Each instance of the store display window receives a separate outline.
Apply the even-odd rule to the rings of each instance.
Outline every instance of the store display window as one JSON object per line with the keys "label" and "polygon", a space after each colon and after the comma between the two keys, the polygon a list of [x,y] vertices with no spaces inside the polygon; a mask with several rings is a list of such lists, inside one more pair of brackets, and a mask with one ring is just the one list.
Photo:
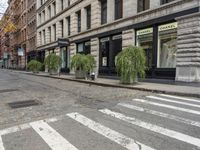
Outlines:
{"label": "store display window", "polygon": [[177,43],[177,22],[173,22],[175,23],[171,23],[159,26],[158,29],[158,42],[157,59],[157,68],[176,68],[176,61]]}
{"label": "store display window", "polygon": [[149,68],[153,67],[152,66],[153,52],[152,54],[153,38],[153,28],[145,28],[147,29],[138,30],[136,34],[137,34],[137,46],[138,46],[142,47],[145,51],[146,57],[146,66]]}

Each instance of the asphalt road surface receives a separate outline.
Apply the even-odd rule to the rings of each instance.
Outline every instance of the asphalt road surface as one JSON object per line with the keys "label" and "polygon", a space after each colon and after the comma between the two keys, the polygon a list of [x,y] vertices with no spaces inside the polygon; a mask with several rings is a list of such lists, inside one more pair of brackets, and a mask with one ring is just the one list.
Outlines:
{"label": "asphalt road surface", "polygon": [[28,75],[6,70],[0,70],[0,150],[93,150],[123,150],[127,149],[132,150],[200,150],[200,99],[161,94],[115,88],[111,88],[53,79]]}

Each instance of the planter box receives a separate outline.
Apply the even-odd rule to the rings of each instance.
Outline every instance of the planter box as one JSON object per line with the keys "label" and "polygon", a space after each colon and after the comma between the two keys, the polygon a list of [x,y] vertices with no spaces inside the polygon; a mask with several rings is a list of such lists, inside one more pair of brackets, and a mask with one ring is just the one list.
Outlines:
{"label": "planter box", "polygon": [[76,72],[75,70],[75,78],[78,79],[85,79],[86,78],[86,74],[85,71],[81,71],[77,70]]}

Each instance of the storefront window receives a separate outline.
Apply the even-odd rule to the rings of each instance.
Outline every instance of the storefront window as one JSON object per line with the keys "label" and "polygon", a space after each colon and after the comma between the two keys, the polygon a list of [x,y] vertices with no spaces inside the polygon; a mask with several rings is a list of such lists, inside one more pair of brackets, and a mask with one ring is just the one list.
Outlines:
{"label": "storefront window", "polygon": [[177,23],[175,22],[176,23],[165,24],[167,25],[162,25],[158,27],[158,52],[157,57],[158,55],[157,62],[157,67],[160,68],[175,68],[176,66],[176,61],[177,43]]}
{"label": "storefront window", "polygon": [[90,41],[86,41],[88,42],[84,42],[77,44],[77,53],[84,54],[86,55],[91,53],[91,46]]}
{"label": "storefront window", "polygon": [[109,52],[110,46],[110,39],[108,36],[107,38],[103,38],[100,40],[101,54],[101,58],[100,56],[101,61],[100,62],[102,63],[100,63],[102,67],[107,67],[108,65]]}
{"label": "storefront window", "polygon": [[67,60],[66,55],[66,47],[64,47],[62,48],[61,49],[60,55],[62,60],[61,68],[66,68],[67,61],[66,63]]}
{"label": "storefront window", "polygon": [[152,53],[153,37],[153,28],[145,28],[147,29],[138,30],[137,33],[137,46],[138,46],[142,47],[145,51],[147,62],[146,60],[146,65],[148,68],[152,68],[152,58],[153,54]]}

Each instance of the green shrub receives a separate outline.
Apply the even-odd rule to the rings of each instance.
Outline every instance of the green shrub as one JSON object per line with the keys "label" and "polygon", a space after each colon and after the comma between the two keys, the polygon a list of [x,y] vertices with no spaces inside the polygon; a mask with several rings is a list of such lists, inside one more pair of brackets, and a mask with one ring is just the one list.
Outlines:
{"label": "green shrub", "polygon": [[146,77],[145,76],[145,72],[146,66],[145,67],[146,57],[143,48],[140,47],[130,46],[129,47],[123,50],[117,55],[116,60],[116,67],[117,71],[120,76],[120,79],[121,83],[131,83],[136,80],[136,79],[138,75],[142,78]]}
{"label": "green shrub", "polygon": [[49,71],[56,71],[60,68],[62,61],[61,57],[55,54],[56,53],[52,53],[50,54],[46,57],[44,61],[44,65],[48,68]]}
{"label": "green shrub", "polygon": [[93,71],[93,70],[95,66],[96,62],[94,58],[95,57],[89,54],[87,55],[81,54],[77,54],[73,56],[72,59],[71,64],[71,68],[75,70],[76,71],[82,71],[89,72]]}
{"label": "green shrub", "polygon": [[35,73],[39,72],[42,68],[42,63],[38,62],[40,61],[34,60],[32,60],[28,63],[27,68],[27,69]]}

